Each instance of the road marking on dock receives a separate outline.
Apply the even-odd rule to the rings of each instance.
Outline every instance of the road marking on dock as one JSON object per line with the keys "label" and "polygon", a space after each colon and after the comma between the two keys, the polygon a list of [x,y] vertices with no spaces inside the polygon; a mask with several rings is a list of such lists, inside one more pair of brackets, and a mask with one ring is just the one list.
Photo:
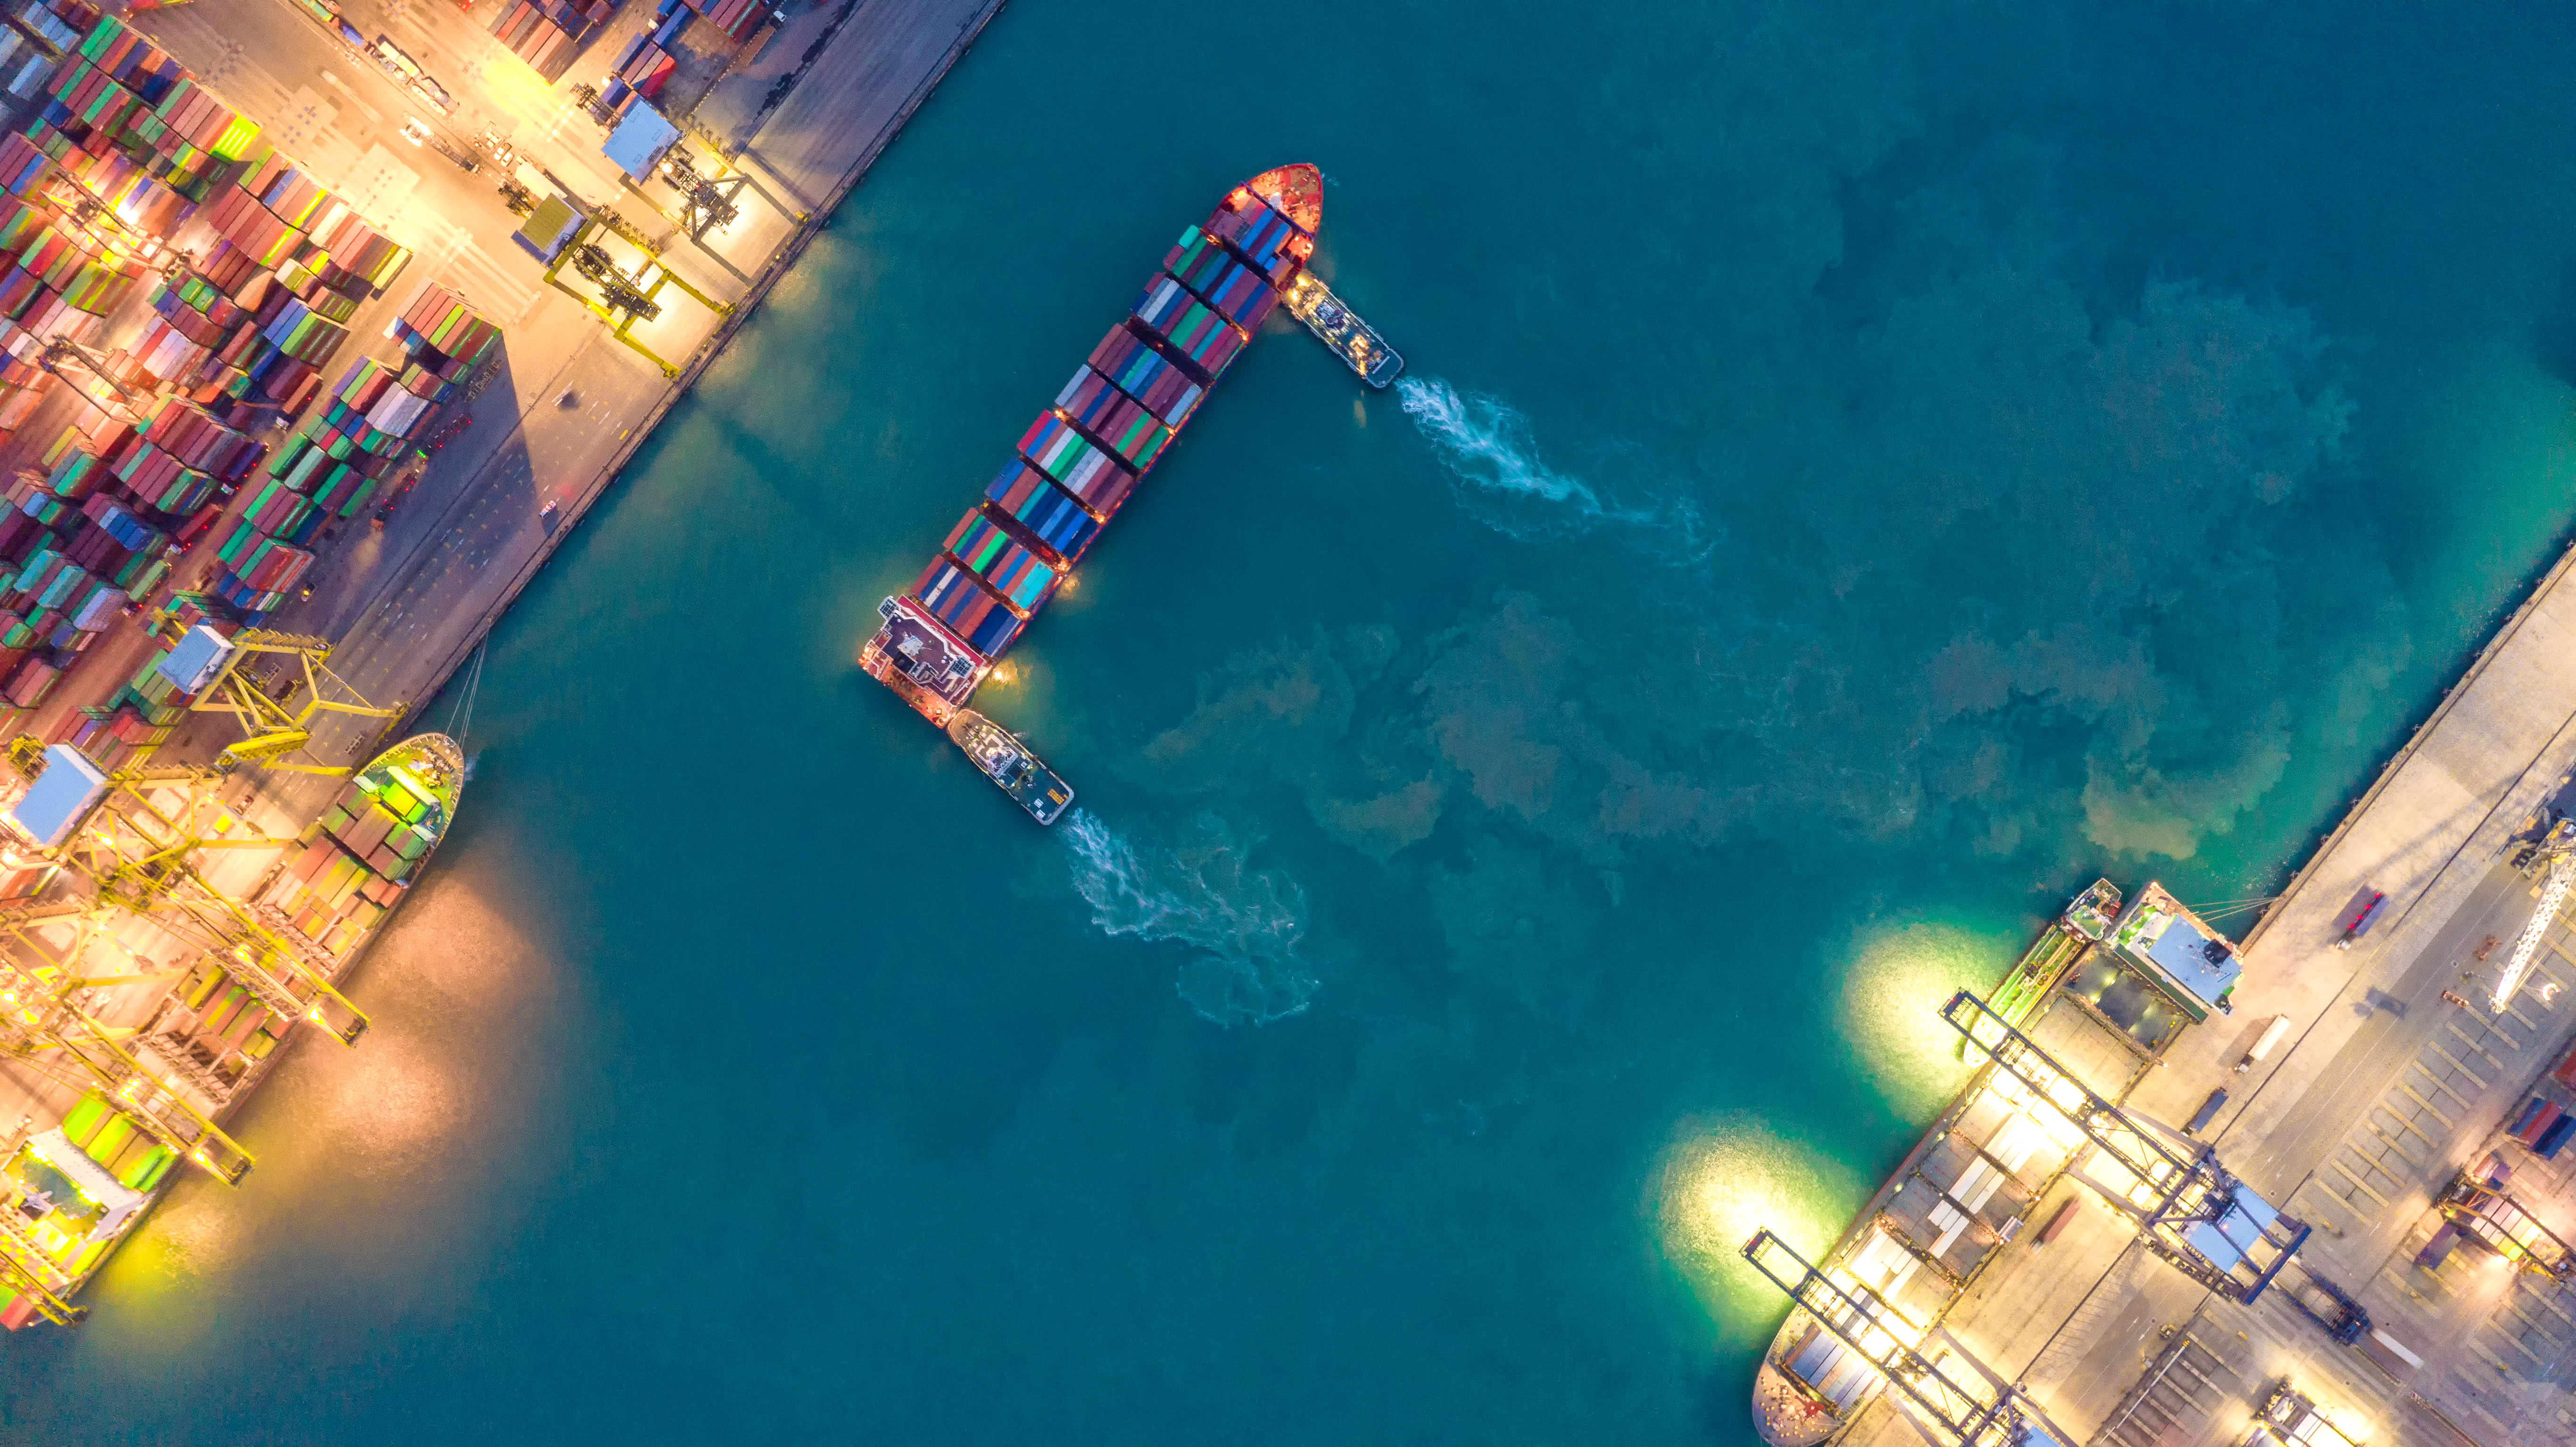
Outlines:
{"label": "road marking on dock", "polygon": [[[2494,1032],[2485,1032],[2479,1037],[2474,1038],[2459,1029],[2454,1019],[2445,1023],[2445,1030],[2485,1062],[2490,1069],[2500,1069],[2504,1062],[2492,1052],[2485,1048],[2483,1041],[2494,1037]],[[2481,1086],[2487,1083],[2482,1079]]]}
{"label": "road marking on dock", "polygon": [[390,217],[408,203],[420,180],[420,175],[380,143],[375,143],[359,157],[340,187],[340,196],[367,217]]}
{"label": "road marking on dock", "polygon": [[[2462,1108],[2466,1108],[2471,1102],[2449,1086],[2418,1059],[2410,1064],[2410,1068],[2442,1095],[2449,1097]],[[2402,1078],[2396,1088],[2402,1090],[2442,1120],[2446,1126],[2455,1124],[2454,1112],[2444,1110]]]}
{"label": "road marking on dock", "polygon": [[[2380,1194],[2339,1158],[2330,1163],[2351,1181],[2356,1188],[2368,1195],[2383,1208],[2389,1204],[2389,1198]],[[2376,1170],[2368,1162],[2364,1162],[2365,1168]]]}
{"label": "road marking on dock", "polygon": [[[2372,1104],[2370,1114],[2365,1115],[2364,1121],[2377,1135],[2406,1157],[2410,1162],[2420,1167],[2426,1159],[2408,1143],[2408,1136],[2428,1150],[2438,1150],[2438,1144],[2407,1120],[2401,1119],[2383,1101]],[[2395,1131],[2377,1128],[2376,1115],[2385,1115]]]}
{"label": "road marking on dock", "polygon": [[[2486,1078],[2482,1077],[2455,1056],[2437,1038],[2427,1043],[2427,1050],[2449,1064],[2458,1074],[2466,1077],[2475,1084],[2475,1093],[2482,1093],[2490,1083]],[[2467,1097],[2462,1097],[2463,1103],[2467,1103]]]}
{"label": "road marking on dock", "polygon": [[[2527,1294],[2532,1303],[2556,1318],[2572,1330],[2576,1330],[2576,1318],[2560,1307],[2550,1294],[2534,1292]],[[2559,1334],[2552,1332],[2554,1338]]]}
{"label": "road marking on dock", "polygon": [[520,280],[482,249],[467,228],[439,222],[432,273],[449,282],[487,315],[522,319],[542,292],[542,284]]}

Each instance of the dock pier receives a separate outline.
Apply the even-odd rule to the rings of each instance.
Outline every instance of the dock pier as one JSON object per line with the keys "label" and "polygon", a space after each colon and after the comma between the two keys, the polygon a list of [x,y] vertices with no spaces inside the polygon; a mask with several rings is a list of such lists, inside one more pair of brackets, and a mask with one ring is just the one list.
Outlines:
{"label": "dock pier", "polygon": [[[2006,981],[2017,1021],[2141,1127],[2198,1143],[2302,1235],[2284,1288],[2240,1300],[2151,1252],[2154,1234],[2103,1196],[2099,1149],[2018,1165],[1931,1256],[1937,1276],[1876,1244],[1891,1239],[1918,1259],[1976,1164],[1944,1164],[1945,1138],[1989,1132],[1998,1069],[1984,1068],[1823,1261],[1845,1279],[1889,1281],[1887,1299],[2073,1441],[2093,1447],[2332,1447],[2367,1440],[2431,1447],[2540,1447],[2576,1439],[2576,1264],[2559,1243],[2576,1240],[2576,1150],[2561,1154],[2546,1127],[2576,1110],[2576,938],[2564,917],[2547,921],[2535,962],[2500,1013],[2487,1009],[2506,951],[2539,905],[2542,866],[2515,862],[2576,769],[2576,551],[2567,550],[2234,948],[2242,969],[2224,1003],[2142,1052],[2113,1013],[2069,993],[2102,972],[2065,962],[2067,928],[2057,924]],[[1814,1320],[1800,1309],[1766,1355],[1755,1394],[1755,1424],[1772,1443],[1898,1447],[1945,1434],[1899,1393],[1836,1382],[1847,1408],[1796,1375],[1800,1364],[1828,1376],[1831,1353],[1794,1339]],[[2369,932],[2339,949],[2354,901],[2378,892],[2388,900]],[[1904,1205],[1919,1179],[1938,1195],[1929,1217]],[[2330,1330],[2317,1303],[2348,1300]],[[2179,1128],[2207,1109],[2210,1119],[2187,1138]]]}

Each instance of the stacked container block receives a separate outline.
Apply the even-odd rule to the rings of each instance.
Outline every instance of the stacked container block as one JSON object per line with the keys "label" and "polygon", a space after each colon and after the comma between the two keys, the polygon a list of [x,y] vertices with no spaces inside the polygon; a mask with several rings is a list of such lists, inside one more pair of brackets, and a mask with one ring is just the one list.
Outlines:
{"label": "stacked container block", "polygon": [[268,897],[295,929],[333,954],[345,956],[396,902],[437,842],[434,808],[395,784],[372,794],[355,781],[345,786],[330,808],[300,835]]}
{"label": "stacked container block", "polygon": [[557,78],[577,53],[579,41],[614,13],[614,0],[500,0],[487,29],[512,52],[550,81]]}

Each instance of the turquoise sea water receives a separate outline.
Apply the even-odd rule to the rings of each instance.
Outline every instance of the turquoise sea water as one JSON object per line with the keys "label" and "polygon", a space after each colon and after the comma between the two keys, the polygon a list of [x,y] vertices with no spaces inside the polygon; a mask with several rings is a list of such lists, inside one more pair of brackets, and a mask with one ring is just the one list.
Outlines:
{"label": "turquoise sea water", "polygon": [[[2269,893],[2547,560],[2570,523],[2570,27],[2520,8],[2013,4],[1083,6],[1015,0],[753,327],[496,636],[472,724],[477,770],[457,835],[353,988],[379,1025],[355,1052],[307,1044],[240,1121],[262,1164],[242,1191],[184,1185],[92,1289],[89,1325],[0,1342],[0,1418],[21,1441],[1745,1442],[1752,1356],[1780,1314],[1731,1256],[1757,1223],[1821,1245],[1910,1140],[1955,1078],[1928,1011],[1957,984],[1990,982],[2062,898],[2101,871],[2212,903]],[[1328,172],[1323,270],[1412,360],[1403,392],[1371,395],[1300,334],[1252,348],[983,700],[1077,783],[1083,814],[1041,832],[851,663],[858,643],[1178,232],[1242,176],[1302,158]]]}

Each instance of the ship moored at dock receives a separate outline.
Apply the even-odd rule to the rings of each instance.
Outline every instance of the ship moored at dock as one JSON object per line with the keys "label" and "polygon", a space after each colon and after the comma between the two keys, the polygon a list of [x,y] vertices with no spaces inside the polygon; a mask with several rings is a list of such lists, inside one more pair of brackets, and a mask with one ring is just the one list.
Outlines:
{"label": "ship moored at dock", "polygon": [[[1773,1447],[1811,1447],[1840,1432],[1897,1377],[1907,1378],[1907,1411],[1939,1413],[1942,1375],[1915,1355],[2006,1246],[2030,1230],[2045,1240],[2074,1208],[2071,1197],[2045,1226],[2033,1223],[2034,1210],[2065,1178],[2122,1188],[2105,1202],[2132,1221],[2149,1250],[2212,1290],[2250,1304],[2289,1262],[2307,1233],[2226,1172],[2206,1148],[2120,1107],[2183,1027],[2224,1006],[2240,966],[2231,943],[2152,882],[2126,903],[2109,881],[2098,881],[2069,903],[1986,1001],[1962,991],[1942,1012],[1977,1071],[1832,1246],[1811,1264],[1767,1231],[1745,1244],[1746,1259],[1792,1296],[1792,1310],[1758,1366],[1751,1404],[1759,1436]],[[2008,1394],[1974,1410],[2037,1412]]]}
{"label": "ship moored at dock", "polygon": [[[307,1023],[354,1044],[366,1023],[333,989],[417,878],[454,823],[467,763],[455,739],[422,733],[393,746],[350,775],[324,815],[291,839],[264,837],[227,814],[205,819],[211,770],[100,770],[70,745],[55,745],[5,818],[24,848],[43,849],[65,877],[52,894],[26,905],[0,945],[0,979],[22,1003],[13,1053],[40,1052],[60,1062],[54,1078],[76,1090],[56,1127],[28,1134],[0,1164],[0,1327],[79,1320],[85,1311],[71,1302],[182,1162],[238,1184],[252,1159],[218,1124],[273,1064],[294,1026]],[[120,940],[102,911],[148,902],[132,897],[137,877],[66,845],[79,832],[102,850],[136,852],[129,831],[146,819],[177,839],[166,851],[184,855],[212,840],[242,850],[283,849],[276,865],[238,899],[187,864],[168,878],[188,908]],[[168,949],[176,941],[193,955],[162,979],[177,981],[128,1024],[93,1017],[107,1005],[62,998],[63,976],[92,953],[128,959],[105,980],[148,982],[137,949]],[[52,992],[46,1012],[27,1007]]]}

